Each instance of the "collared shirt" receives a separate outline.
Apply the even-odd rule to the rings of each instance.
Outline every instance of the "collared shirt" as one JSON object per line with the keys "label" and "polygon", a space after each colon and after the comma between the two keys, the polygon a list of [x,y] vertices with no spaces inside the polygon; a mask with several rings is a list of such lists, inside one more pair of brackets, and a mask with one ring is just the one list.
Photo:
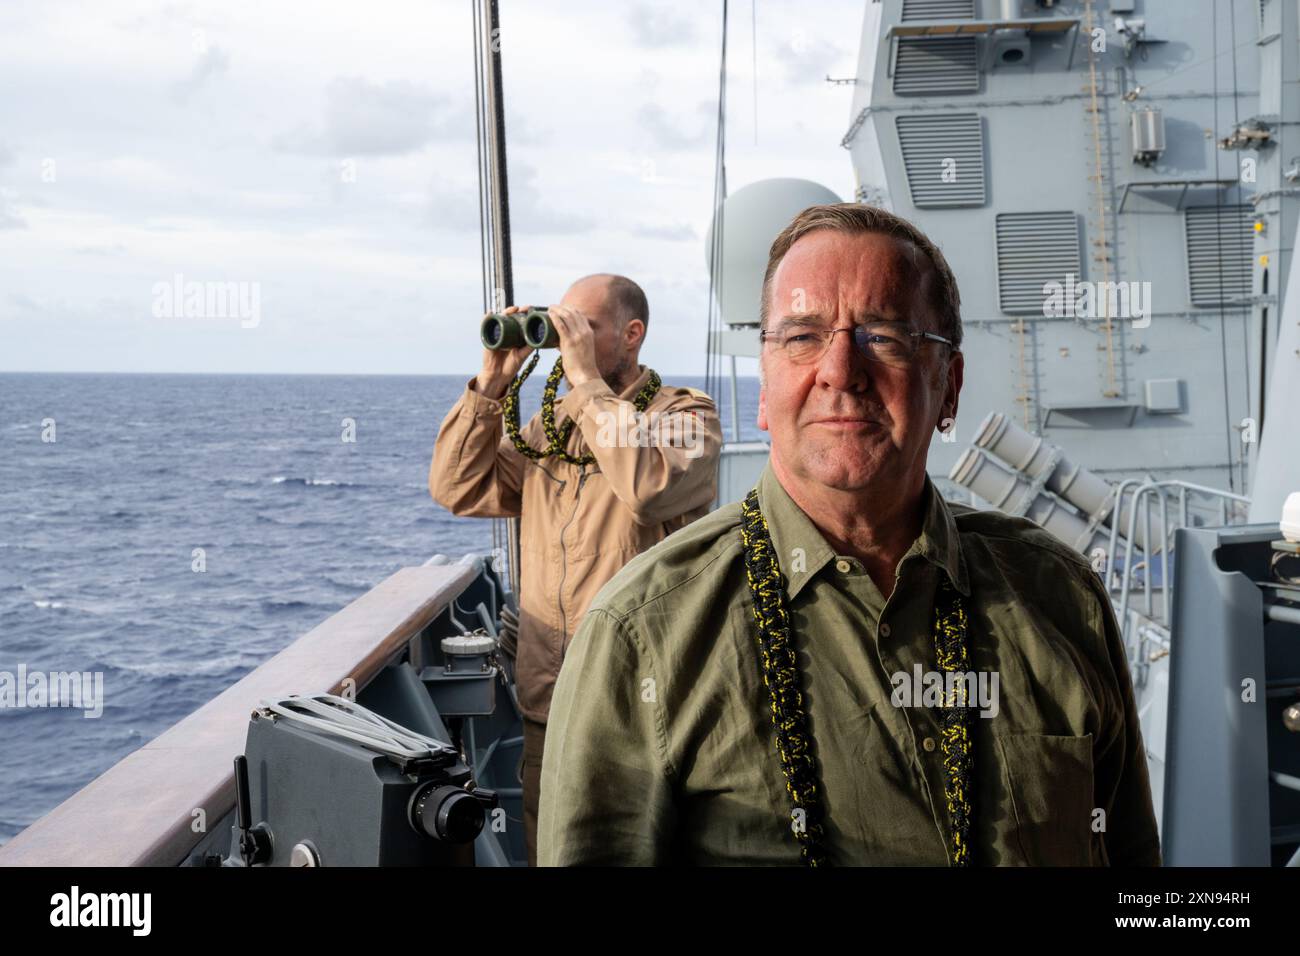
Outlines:
{"label": "collared shirt", "polygon": [[[950,823],[944,791],[941,709],[902,694],[939,670],[932,634],[938,575],[946,575],[966,603],[970,665],[986,694],[971,719],[974,744],[972,847],[975,865],[1160,865],[1160,854],[1146,761],[1126,659],[1111,603],[1088,561],[1029,520],[948,503],[925,478],[922,531],[896,567],[894,592],[886,600],[858,559],[836,553],[767,466],[759,482],[759,501],[783,574],[824,807],[825,846],[834,865],[949,865]],[[540,864],[799,864],[800,855],[761,676],[752,601],[744,569],[740,503],[732,503],[682,529],[631,562],[600,591],[573,640],[556,685],[544,753],[538,840]]]}
{"label": "collared shirt", "polygon": [[[605,381],[596,378],[570,390],[555,402],[556,426],[574,420],[567,450],[576,458],[590,452],[596,461],[580,466],[552,456],[537,460],[524,456],[503,433],[502,402],[479,393],[474,378],[441,424],[430,465],[429,486],[433,498],[456,515],[482,517],[521,516],[521,583],[516,686],[520,711],[532,721],[546,722],[553,687],[566,649],[580,619],[601,585],[636,555],[706,512],[715,496],[722,433],[716,407],[707,394],[691,388],[663,385],[647,407],[644,430],[637,422],[634,400],[653,372],[641,365],[636,376],[617,396]],[[521,430],[521,437],[536,450],[547,445],[539,412]]]}

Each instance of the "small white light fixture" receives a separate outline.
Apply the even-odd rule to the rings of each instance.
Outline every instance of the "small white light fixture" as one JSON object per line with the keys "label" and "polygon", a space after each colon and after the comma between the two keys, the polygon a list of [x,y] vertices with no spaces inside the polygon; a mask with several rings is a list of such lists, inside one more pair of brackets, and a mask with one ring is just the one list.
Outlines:
{"label": "small white light fixture", "polygon": [[1300,490],[1289,494],[1283,505],[1280,529],[1285,539],[1290,542],[1300,543]]}

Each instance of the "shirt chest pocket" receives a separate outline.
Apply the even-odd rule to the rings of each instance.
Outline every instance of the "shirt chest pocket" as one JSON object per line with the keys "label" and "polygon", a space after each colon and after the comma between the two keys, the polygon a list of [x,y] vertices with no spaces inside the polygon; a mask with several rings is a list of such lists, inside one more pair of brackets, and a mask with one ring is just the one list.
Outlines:
{"label": "shirt chest pocket", "polygon": [[1094,789],[1092,760],[1093,735],[1075,736],[1016,734],[997,737],[997,745],[1006,771],[1010,797],[1010,811],[1019,848],[1027,864],[1033,866],[1087,866],[1092,864]]}

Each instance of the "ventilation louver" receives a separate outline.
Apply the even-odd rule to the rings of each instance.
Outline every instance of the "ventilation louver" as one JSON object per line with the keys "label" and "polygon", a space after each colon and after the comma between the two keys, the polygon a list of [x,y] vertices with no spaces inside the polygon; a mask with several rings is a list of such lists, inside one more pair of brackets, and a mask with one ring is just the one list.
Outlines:
{"label": "ventilation louver", "polygon": [[894,67],[893,90],[898,95],[925,95],[963,93],[977,93],[980,85],[976,37],[899,37]]}
{"label": "ventilation louver", "polygon": [[1251,264],[1253,248],[1251,207],[1246,205],[1188,207],[1185,212],[1185,225],[1190,301],[1195,306],[1217,306],[1248,297],[1251,292]]}
{"label": "ventilation louver", "polygon": [[1067,275],[1073,275],[1076,281],[1082,279],[1081,258],[1077,215],[1071,211],[1002,213],[996,216],[996,236],[999,304],[1005,314],[1043,316],[1046,296],[1043,286],[1053,281],[1065,284]]}
{"label": "ventilation louver", "polygon": [[915,21],[959,19],[974,19],[974,0],[903,0],[902,22]]}
{"label": "ventilation louver", "polygon": [[986,202],[983,128],[979,115],[974,113],[941,113],[896,117],[896,127],[913,205],[919,207],[979,206]]}

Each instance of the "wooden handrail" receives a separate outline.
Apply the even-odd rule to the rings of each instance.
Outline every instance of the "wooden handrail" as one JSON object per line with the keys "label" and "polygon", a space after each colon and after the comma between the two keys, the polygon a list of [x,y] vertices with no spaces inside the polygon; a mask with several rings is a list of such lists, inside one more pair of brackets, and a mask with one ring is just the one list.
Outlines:
{"label": "wooden handrail", "polygon": [[302,637],[152,741],[131,754],[0,847],[0,865],[81,866],[178,865],[203,837],[198,810],[209,827],[222,819],[234,806],[233,758],[244,750],[249,716],[264,700],[294,694],[340,693],[348,677],[360,691],[376,673],[473,581],[477,570],[471,565],[454,564],[403,568]]}

